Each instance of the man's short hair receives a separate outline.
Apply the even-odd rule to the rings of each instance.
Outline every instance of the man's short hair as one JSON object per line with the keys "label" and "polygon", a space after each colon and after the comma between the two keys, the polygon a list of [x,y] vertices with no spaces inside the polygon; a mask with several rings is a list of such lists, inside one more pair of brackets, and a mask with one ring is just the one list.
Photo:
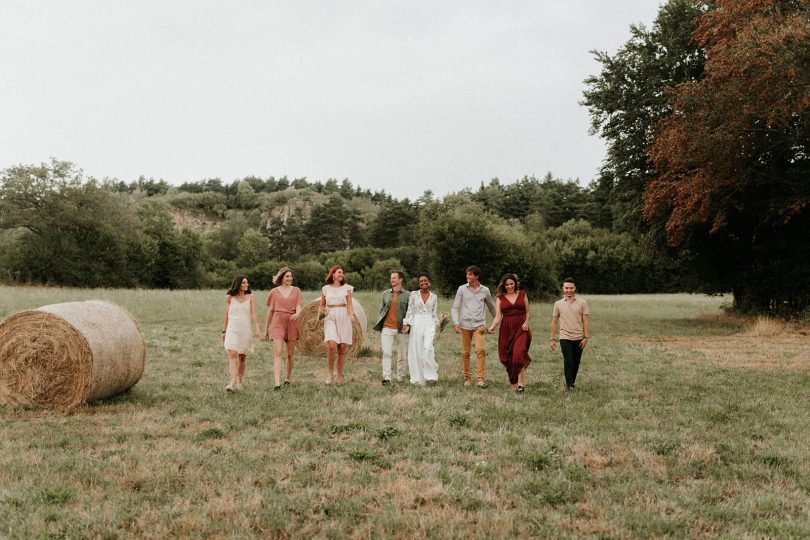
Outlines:
{"label": "man's short hair", "polygon": [[391,273],[393,274],[397,274],[399,278],[404,280],[405,278],[405,276],[403,272],[398,270],[392,270]]}
{"label": "man's short hair", "polygon": [[480,268],[476,266],[472,265],[474,266],[468,266],[465,271],[465,275],[467,273],[472,273],[474,276],[479,277],[480,275]]}
{"label": "man's short hair", "polygon": [[568,283],[570,283],[576,286],[575,280],[571,277],[567,277],[563,280],[563,284]]}

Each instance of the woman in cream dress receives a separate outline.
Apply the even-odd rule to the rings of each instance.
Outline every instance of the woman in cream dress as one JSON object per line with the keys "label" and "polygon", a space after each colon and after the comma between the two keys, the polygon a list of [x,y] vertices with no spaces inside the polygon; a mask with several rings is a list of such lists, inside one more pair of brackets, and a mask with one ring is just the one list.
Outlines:
{"label": "woman in cream dress", "polygon": [[[324,325],[324,340],[327,350],[327,362],[328,374],[325,381],[326,384],[331,384],[334,378],[335,382],[342,383],[345,357],[348,346],[352,344],[352,321],[354,314],[352,303],[352,295],[353,287],[346,283],[344,269],[338,265],[331,268],[325,280],[326,285],[322,287],[321,300],[318,309],[318,320],[325,312]],[[337,374],[333,373],[337,367]]]}
{"label": "woman in cream dress", "polygon": [[226,309],[221,336],[228,356],[230,378],[226,390],[230,392],[241,388],[246,366],[246,354],[253,351],[253,336],[251,332],[251,321],[255,324],[256,337],[260,338],[259,324],[256,309],[255,299],[250,290],[247,276],[236,276],[226,296]]}
{"label": "woman in cream dress", "polygon": [[410,294],[407,313],[403,321],[403,333],[410,333],[408,360],[411,383],[416,385],[435,384],[438,378],[438,365],[435,359],[434,339],[438,322],[437,311],[437,296],[430,291],[429,277],[423,273],[418,276],[419,290]]}

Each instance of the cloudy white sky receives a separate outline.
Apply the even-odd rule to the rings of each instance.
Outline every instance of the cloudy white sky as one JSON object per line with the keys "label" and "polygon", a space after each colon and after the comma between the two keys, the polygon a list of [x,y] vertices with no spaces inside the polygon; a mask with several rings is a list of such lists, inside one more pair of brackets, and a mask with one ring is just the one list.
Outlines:
{"label": "cloudy white sky", "polygon": [[630,23],[652,24],[659,6],[659,0],[414,1],[81,1],[0,0],[0,167],[48,161],[51,156],[76,163],[90,176],[131,181],[142,175],[175,183],[219,177],[228,182],[248,175],[306,177],[311,181],[347,178],[355,185],[415,199],[428,189],[440,195],[499,178],[506,184],[526,175],[578,178],[583,185],[593,179],[604,156],[604,142],[588,133],[588,111],[581,105],[584,78],[600,70],[589,50],[614,51],[628,39]]}

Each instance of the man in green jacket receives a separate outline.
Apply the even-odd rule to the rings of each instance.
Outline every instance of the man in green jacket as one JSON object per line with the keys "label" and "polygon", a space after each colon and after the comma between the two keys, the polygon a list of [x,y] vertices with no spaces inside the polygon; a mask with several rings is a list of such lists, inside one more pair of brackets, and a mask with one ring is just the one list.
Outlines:
{"label": "man in green jacket", "polygon": [[377,321],[373,327],[374,330],[381,332],[382,366],[383,375],[382,384],[386,385],[390,383],[392,374],[392,360],[395,341],[397,346],[397,381],[402,381],[405,377],[405,367],[407,363],[408,335],[402,333],[403,320],[407,312],[410,292],[401,288],[404,281],[404,273],[400,271],[393,271],[390,277],[391,288],[383,291],[379,313]]}

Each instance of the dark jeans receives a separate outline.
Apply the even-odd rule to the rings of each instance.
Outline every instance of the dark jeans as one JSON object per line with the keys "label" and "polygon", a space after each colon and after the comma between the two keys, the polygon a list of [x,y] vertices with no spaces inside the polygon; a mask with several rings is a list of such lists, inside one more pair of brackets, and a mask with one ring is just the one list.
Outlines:
{"label": "dark jeans", "polygon": [[582,355],[583,349],[580,348],[581,340],[574,340],[560,339],[559,341],[564,360],[564,371],[566,382],[566,386],[570,388],[574,386]]}

